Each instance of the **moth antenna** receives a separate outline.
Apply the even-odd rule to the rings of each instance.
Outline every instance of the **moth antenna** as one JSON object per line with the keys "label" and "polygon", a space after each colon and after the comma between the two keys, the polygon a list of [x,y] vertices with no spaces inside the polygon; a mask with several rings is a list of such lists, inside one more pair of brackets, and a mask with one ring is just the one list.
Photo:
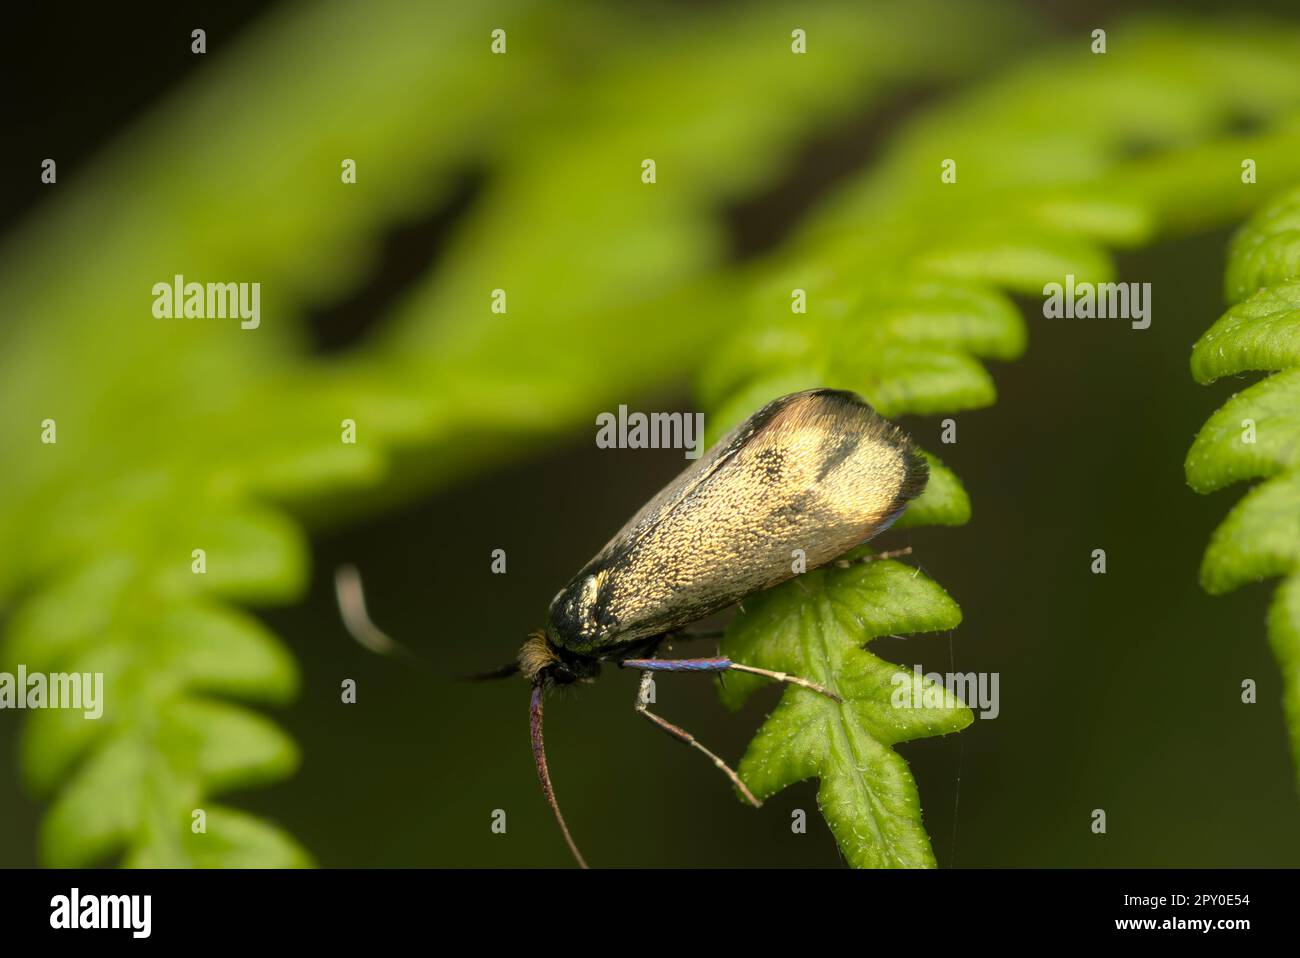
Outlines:
{"label": "moth antenna", "polygon": [[544,747],[543,732],[543,717],[542,686],[540,682],[533,687],[530,707],[530,727],[532,747],[539,778],[543,791],[570,850],[581,868],[585,869],[589,867],[579,850],[569,831],[557,802],[549,774]]}
{"label": "moth antenna", "polygon": [[506,678],[517,674],[520,670],[520,666],[517,660],[495,669],[465,676],[461,678],[466,681],[486,681]]}
{"label": "moth antenna", "polygon": [[[383,655],[402,654],[413,659],[419,659],[412,652],[378,628],[369,617],[366,607],[363,587],[359,572],[354,565],[343,565],[336,570],[335,585],[337,602],[345,628],[357,643],[372,652]],[[497,669],[462,677],[472,681],[503,678],[516,674],[521,668],[516,660]]]}
{"label": "moth antenna", "polygon": [[336,598],[343,624],[350,635],[364,648],[381,655],[389,655],[407,650],[373,624],[367,612],[360,574],[354,565],[343,565],[336,570],[335,579]]}

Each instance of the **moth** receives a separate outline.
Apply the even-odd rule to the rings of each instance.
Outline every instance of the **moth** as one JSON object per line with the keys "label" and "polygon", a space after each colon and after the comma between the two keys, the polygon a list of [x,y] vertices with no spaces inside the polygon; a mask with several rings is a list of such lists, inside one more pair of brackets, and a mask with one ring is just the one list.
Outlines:
{"label": "moth", "polygon": [[[903,430],[881,418],[870,405],[852,392],[819,388],[775,398],[738,426],[642,507],[551,601],[545,628],[529,635],[513,663],[475,678],[498,678],[519,673],[531,684],[530,735],[537,772],[545,798],[576,861],[587,867],[560,811],[548,769],[543,736],[543,696],[550,688],[595,680],[605,663],[642,672],[634,710],[652,723],[706,756],[754,807],[761,804],[731,767],[687,732],[647,709],[654,672],[748,672],[839,700],[833,691],[807,679],[734,661],[724,656],[682,659],[658,658],[660,648],[673,639],[701,637],[684,629],[752,595],[831,562],[842,565],[910,553],[910,548],[848,560],[841,557],[890,526],[926,487],[928,463]],[[369,621],[357,571],[349,566],[337,570],[336,589],[344,624],[361,645],[383,654],[404,650]]]}
{"label": "moth", "polygon": [[647,709],[648,693],[654,672],[749,672],[835,698],[834,692],[802,678],[735,662],[726,657],[675,659],[657,657],[660,647],[675,637],[689,637],[683,627],[723,610],[750,595],[792,579],[800,565],[808,570],[835,561],[888,527],[925,488],[929,466],[908,436],[852,392],[820,388],[787,395],[772,401],[739,425],[642,507],[551,601],[545,628],[529,635],[515,662],[492,675],[521,674],[532,686],[529,733],[543,793],[577,862],[587,867],[560,812],[548,770],[543,737],[543,694],[552,687],[594,681],[605,664],[642,671],[635,712],[708,757],[752,805],[760,804],[733,769],[688,733]]}

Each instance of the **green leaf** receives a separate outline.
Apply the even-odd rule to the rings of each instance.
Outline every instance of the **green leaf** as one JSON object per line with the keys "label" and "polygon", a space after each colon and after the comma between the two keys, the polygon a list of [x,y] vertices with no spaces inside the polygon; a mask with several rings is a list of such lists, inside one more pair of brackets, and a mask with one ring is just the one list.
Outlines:
{"label": "green leaf", "polygon": [[1300,472],[1283,474],[1264,483],[1243,498],[1214,533],[1204,559],[1201,575],[1205,589],[1214,594],[1226,592],[1248,583],[1288,573],[1300,566]]}
{"label": "green leaf", "polygon": [[[726,631],[722,648],[734,660],[813,679],[842,697],[839,703],[806,689],[789,687],[746,751],[738,772],[760,800],[807,777],[819,778],[818,804],[848,862],[854,867],[926,867],[934,864],[916,787],[905,762],[891,747],[900,742],[961,730],[973,720],[969,709],[941,685],[915,679],[920,694],[913,698],[914,675],[865,651],[870,639],[899,631],[937,631],[955,628],[962,618],[957,606],[940,587],[907,566],[885,560],[851,568],[816,570],[749,600]],[[721,687],[724,703],[737,708],[762,680],[742,675],[728,678]]]}
{"label": "green leaf", "polygon": [[1257,383],[1229,399],[1199,431],[1185,460],[1185,471],[1189,483],[1198,493],[1212,492],[1238,481],[1275,475],[1285,470],[1300,467],[1300,370],[1288,370]]}
{"label": "green leaf", "polygon": [[[158,868],[198,863],[186,856],[194,850],[181,839],[190,826],[192,811],[203,806],[203,796],[239,786],[261,784],[281,779],[295,770],[299,761],[296,747],[274,724],[250,711],[214,702],[176,700],[162,705],[153,723],[128,724],[106,734],[107,740],[85,760],[61,791],[41,828],[42,856],[57,868],[91,866],[121,847],[130,849],[127,862],[148,862]],[[285,848],[293,843],[285,834],[276,839]],[[276,830],[267,825],[263,831],[268,836]]]}
{"label": "green leaf", "polygon": [[[1246,299],[1231,308],[1202,335],[1193,348],[1192,374],[1199,383],[1209,383],[1221,377],[1255,370],[1276,371],[1300,364],[1300,282],[1258,289]],[[1296,236],[1296,246],[1300,249],[1300,231]]]}
{"label": "green leaf", "polygon": [[991,282],[1028,295],[1041,294],[1043,285],[1072,272],[1079,281],[1106,282],[1112,278],[1113,270],[1109,257],[1095,243],[1046,232],[1027,236],[1025,224],[1008,224],[991,223],[982,230],[971,230],[969,235],[944,241],[934,250],[921,257],[922,266],[940,275],[961,279]]}
{"label": "green leaf", "polygon": [[1274,576],[1285,577],[1268,615],[1268,635],[1282,671],[1285,713],[1300,783],[1300,389],[1300,190],[1293,190],[1263,209],[1234,236],[1227,274],[1228,295],[1235,303],[1195,344],[1192,359],[1193,376],[1202,383],[1250,370],[1281,370],[1229,399],[1197,434],[1184,464],[1189,485],[1204,494],[1245,479],[1265,478],[1239,502],[1213,534],[1201,565],[1201,582],[1214,595]]}
{"label": "green leaf", "polygon": [[935,525],[948,526],[960,526],[970,521],[972,504],[958,476],[927,452],[926,457],[930,470],[929,481],[923,494],[912,502],[893,527],[901,529]]}
{"label": "green leaf", "polygon": [[[1229,302],[1238,302],[1269,287],[1281,287],[1275,291],[1279,299],[1294,309],[1295,289],[1287,282],[1300,276],[1300,192],[1293,192],[1266,207],[1237,233],[1233,240],[1226,277],[1226,294]],[[1263,304],[1275,303],[1279,300],[1264,298]]]}
{"label": "green leaf", "polygon": [[[193,866],[205,868],[294,868],[309,867],[314,864],[310,855],[281,829],[246,813],[222,806],[211,806],[203,810],[206,816],[204,832],[194,832],[194,818],[186,820],[180,851],[181,855]],[[166,867],[174,856],[157,854],[160,850],[154,846],[146,845],[138,848],[126,864],[130,867]]]}

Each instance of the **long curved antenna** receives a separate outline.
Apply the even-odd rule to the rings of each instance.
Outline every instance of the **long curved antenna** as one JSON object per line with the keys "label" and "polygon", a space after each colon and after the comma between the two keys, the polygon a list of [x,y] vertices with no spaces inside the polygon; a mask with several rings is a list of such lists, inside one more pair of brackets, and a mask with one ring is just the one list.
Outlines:
{"label": "long curved antenna", "polygon": [[542,688],[541,683],[534,685],[530,705],[530,727],[532,747],[539,778],[544,794],[552,810],[570,850],[581,868],[585,869],[589,867],[579,850],[568,829],[555,797],[547,765],[543,736],[543,717]]}
{"label": "long curved antenna", "polygon": [[514,661],[496,669],[464,676],[461,678],[466,681],[488,681],[510,677],[520,672],[520,666],[518,662]]}
{"label": "long curved antenna", "polygon": [[402,646],[373,624],[367,612],[360,575],[355,566],[345,565],[338,568],[335,575],[335,587],[337,602],[345,628],[358,643],[370,651],[383,655],[407,651]]}

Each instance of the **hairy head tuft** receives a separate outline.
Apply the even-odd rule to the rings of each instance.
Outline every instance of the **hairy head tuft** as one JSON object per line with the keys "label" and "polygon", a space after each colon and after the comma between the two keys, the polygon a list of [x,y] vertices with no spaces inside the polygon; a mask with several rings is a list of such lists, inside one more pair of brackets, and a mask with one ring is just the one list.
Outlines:
{"label": "hairy head tuft", "polygon": [[537,684],[541,679],[543,672],[560,661],[560,657],[547,639],[544,632],[539,630],[529,634],[518,654],[518,662],[521,673],[532,684]]}

